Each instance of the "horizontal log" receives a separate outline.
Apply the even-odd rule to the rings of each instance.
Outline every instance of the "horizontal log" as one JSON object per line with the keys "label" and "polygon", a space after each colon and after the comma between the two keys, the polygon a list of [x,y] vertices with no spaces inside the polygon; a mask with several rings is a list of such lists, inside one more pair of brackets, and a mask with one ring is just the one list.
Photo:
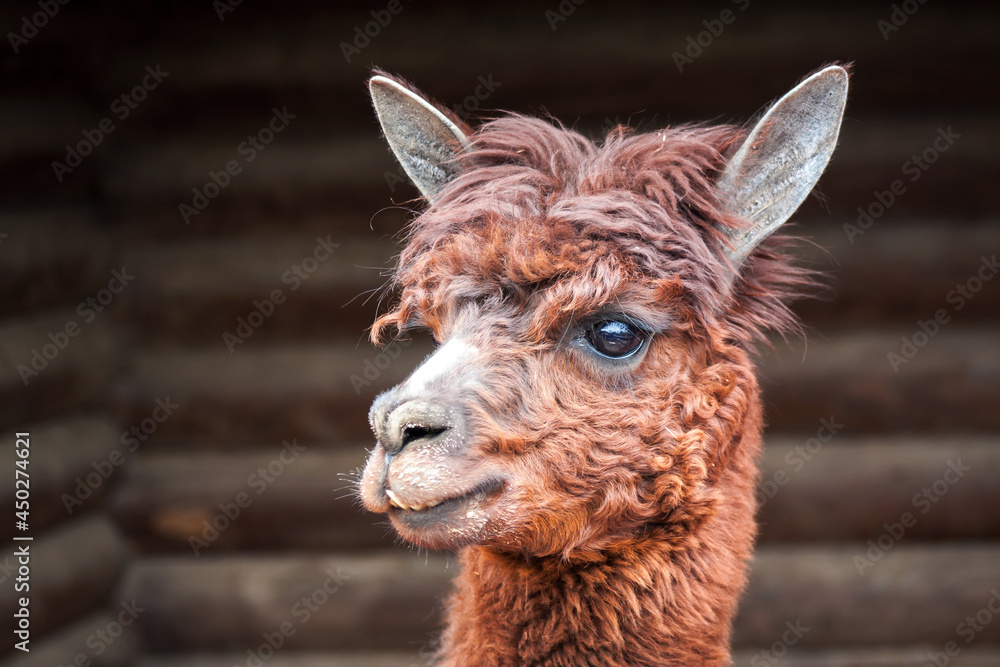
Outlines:
{"label": "horizontal log", "polygon": [[[188,236],[189,231],[233,232],[251,229],[288,230],[289,220],[307,220],[334,213],[343,221],[339,235],[360,234],[371,225],[377,233],[395,233],[406,216],[402,212],[382,210],[396,202],[409,202],[417,193],[406,184],[375,128],[353,130],[346,134],[314,133],[291,126],[248,166],[236,150],[241,141],[268,121],[271,112],[266,108],[258,121],[241,128],[214,132],[212,141],[200,136],[175,138],[168,143],[152,138],[139,142],[108,165],[107,188],[122,205],[124,227],[146,236]],[[960,215],[989,215],[987,183],[992,175],[1000,176],[991,156],[1000,150],[1000,133],[991,118],[951,112],[947,118],[869,119],[850,124],[842,133],[836,157],[819,183],[830,207],[810,199],[797,214],[797,220],[829,220],[830,213],[855,221],[858,206],[866,208],[875,203],[874,192],[889,189],[893,181],[901,179],[905,189],[877,219],[950,218]],[[194,202],[194,188],[203,189],[212,171],[218,172],[234,159],[243,166],[222,191],[194,214],[181,215],[178,204]],[[939,128],[950,126],[960,135],[915,185],[903,166],[938,140]],[[977,179],[969,179],[967,173],[978,173]]]}
{"label": "horizontal log", "polygon": [[[628,110],[652,107],[700,117],[763,105],[757,93],[763,82],[787,86],[833,56],[858,63],[857,94],[851,100],[860,107],[887,107],[904,111],[930,104],[923,84],[932,80],[946,100],[970,98],[984,106],[997,101],[996,93],[961,84],[990,76],[985,63],[998,52],[985,26],[996,13],[990,6],[962,14],[924,5],[912,24],[894,34],[888,49],[876,21],[889,18],[885,8],[870,9],[797,5],[737,12],[734,23],[689,65],[679,68],[673,54],[689,48],[688,39],[705,30],[703,22],[718,18],[718,12],[704,7],[647,3],[626,14],[597,6],[582,8],[552,29],[548,16],[535,5],[519,3],[491,10],[489,19],[470,31],[466,15],[440,6],[415,6],[393,20],[390,37],[372,38],[362,54],[347,64],[336,42],[354,40],[354,30],[372,19],[365,11],[313,11],[277,20],[269,13],[241,8],[244,22],[221,36],[208,24],[195,24],[187,11],[158,17],[161,32],[136,45],[135,62],[170,62],[177,73],[171,83],[176,95],[185,97],[232,90],[248,94],[272,91],[288,94],[340,95],[345,105],[372,62],[406,75],[446,99],[467,97],[486,66],[505,84],[496,94],[507,104],[545,105],[555,112],[609,113],[609,105],[619,100],[632,103]],[[99,85],[111,95],[133,84],[135,67],[112,61]],[[923,49],[926,31],[911,25],[931,26],[941,54],[971,50],[965,69],[949,68],[950,58],[933,58]],[[437,36],[451,48],[468,56],[443,68],[426,45]],[[510,81],[537,92],[561,85],[568,93],[555,100],[519,96]],[[195,38],[183,48],[170,40],[170,35],[186,25]],[[862,76],[886,78],[883,86]],[[752,53],[752,69],[742,61]],[[962,35],[983,37],[963,40]]]}
{"label": "horizontal log", "polygon": [[[349,190],[371,188],[373,182],[380,185],[385,196],[380,203],[384,204],[400,179],[385,180],[385,171],[400,172],[374,126],[370,134],[359,134],[358,129],[335,134],[328,131],[318,137],[306,132],[295,133],[292,119],[285,134],[279,135],[253,162],[232,176],[218,200],[239,196],[252,196],[264,189],[291,198],[316,188],[337,187]],[[862,119],[843,130],[836,154],[821,182],[824,190],[837,179],[858,181],[857,168],[883,170],[889,181],[860,182],[863,199],[846,211],[853,214],[856,205],[872,203],[872,188],[887,188],[891,179],[900,178],[907,182],[913,175],[902,171],[905,162],[942,139],[940,134],[949,128],[959,135],[919,179],[920,188],[928,186],[936,174],[953,169],[963,162],[985,163],[1000,141],[1000,132],[991,117],[969,112],[956,116],[954,110],[949,118],[923,117],[886,120],[881,118]],[[108,184],[113,194],[125,200],[146,199],[154,203],[168,199],[174,202],[173,213],[184,228],[177,206],[176,196],[193,198],[192,186],[201,188],[209,178],[209,171],[223,171],[230,160],[244,161],[236,149],[249,133],[255,133],[271,119],[271,111],[267,109],[257,125],[231,130],[232,140],[216,133],[211,139],[191,134],[169,142],[151,137],[139,145],[121,153],[120,158],[109,164]],[[908,194],[917,195],[915,185],[912,193],[903,193],[898,197],[901,210]],[[954,214],[956,208],[940,211],[941,215]],[[346,159],[330,160],[330,155],[341,155]],[[898,212],[894,201],[890,213]],[[218,203],[214,197],[210,203],[213,208]],[[190,224],[200,220],[200,212]]]}
{"label": "horizontal log", "polygon": [[142,455],[130,465],[124,482],[113,495],[110,508],[120,525],[133,542],[149,552],[179,551],[192,555],[217,554],[234,551],[330,550],[389,547],[395,539],[383,516],[369,513],[360,508],[352,489],[356,472],[364,462],[367,448],[360,444],[343,452],[322,451],[322,446],[296,442],[305,451],[281,461],[282,446],[231,455],[198,453]]}
{"label": "horizontal log", "polygon": [[[961,313],[952,312],[953,321],[943,325],[933,338],[924,340],[914,334],[922,333],[917,323],[894,330],[831,332],[826,340],[811,338],[806,344],[799,340],[788,346],[779,343],[776,354],[767,350],[760,356],[759,367],[767,422],[773,430],[815,432],[820,417],[833,417],[845,425],[845,433],[905,431],[942,433],[987,431],[1000,429],[1000,413],[994,409],[1000,401],[1000,385],[995,380],[1000,374],[1000,340],[994,324],[964,328],[959,322]],[[903,337],[925,343],[922,347],[904,348]],[[902,357],[904,351],[908,356],[898,360],[889,357],[890,352]],[[941,308],[951,308],[944,301]]]}
{"label": "horizontal log", "polygon": [[[124,567],[127,555],[127,548],[117,529],[106,516],[90,515],[36,537],[34,541],[14,543],[0,554],[0,561],[9,584],[20,575],[20,556],[14,556],[15,549],[28,545],[30,557],[29,607],[33,640],[38,640],[105,603]],[[0,587],[0,631],[10,638],[14,628],[14,611],[20,607],[18,600],[25,592],[16,592],[13,585]],[[4,643],[3,650],[13,649],[11,643]]]}
{"label": "horizontal log", "polygon": [[[920,644],[936,647],[954,641],[963,646],[968,638],[968,617],[990,614],[987,605],[997,606],[1000,554],[996,543],[934,547],[893,543],[878,551],[865,544],[846,544],[828,547],[789,547],[759,549],[751,568],[750,582],[734,629],[734,644],[741,646],[768,646],[781,639],[789,621],[809,628],[799,642],[800,647],[885,646]],[[1000,645],[1000,624],[983,625],[975,634],[976,646]]]}
{"label": "horizontal log", "polygon": [[[370,442],[332,451],[301,442],[306,451],[287,465],[274,463],[283,446],[230,454],[197,452],[144,454],[134,459],[112,497],[111,510],[130,539],[148,552],[216,553],[242,551],[367,549],[390,546],[396,538],[383,517],[360,509],[352,490],[352,476],[364,462]],[[908,512],[905,541],[957,539],[1000,539],[1000,516],[977,509],[1000,504],[1000,441],[993,439],[858,439],[844,436],[827,444],[804,437],[797,440],[786,437],[767,438],[759,489],[761,542],[878,540],[886,531],[886,524],[898,524]],[[267,484],[260,473],[271,464],[280,474]]]}
{"label": "horizontal log", "polygon": [[[366,441],[371,437],[365,416],[374,395],[404,379],[431,349],[423,340],[397,350],[399,357],[391,358],[355,338],[321,346],[301,344],[226,350],[221,340],[214,349],[140,351],[131,359],[134,372],[117,393],[123,422],[136,423],[147,416],[154,400],[168,396],[181,406],[157,431],[154,442],[210,442],[223,447],[276,442],[295,436],[304,441]],[[801,341],[763,351],[759,362],[767,418],[772,431],[814,433],[821,418],[835,417],[849,433],[892,430],[950,432],[957,427],[966,432],[1000,428],[1000,414],[994,408],[1000,401],[1000,386],[994,380],[1000,373],[1000,338],[988,327],[962,327],[957,321],[946,326],[895,374],[886,354],[899,348],[901,335],[912,335],[914,330],[831,332],[828,340],[810,339],[804,361]]]}
{"label": "horizontal log", "polygon": [[77,303],[106,286],[111,259],[109,239],[95,228],[93,213],[85,209],[56,209],[47,208],[28,212],[0,214],[0,229],[6,236],[2,239],[3,251],[0,255],[0,318],[61,303]]}
{"label": "horizontal log", "polygon": [[[286,622],[284,651],[411,650],[424,644],[439,622],[437,613],[450,576],[443,557],[399,554],[364,557],[196,558],[150,558],[131,568],[125,593],[150,609],[141,617],[150,652],[257,651],[265,637]],[[995,544],[963,548],[896,545],[861,576],[853,558],[864,554],[865,544],[824,547],[759,549],[752,568],[751,582],[735,626],[735,645],[741,648],[767,647],[780,640],[789,621],[807,627],[797,645],[802,649],[928,645],[932,647],[965,639],[955,629],[965,618],[986,609],[1000,576],[1000,552]],[[1000,624],[985,625],[976,635],[976,646],[1000,645]],[[314,594],[318,604],[308,614],[298,603]],[[333,592],[323,596],[324,584]]]}
{"label": "horizontal log", "polygon": [[[857,219],[845,219],[815,219],[789,230],[809,241],[800,243],[791,253],[799,263],[827,274],[822,280],[828,287],[822,300],[806,299],[795,303],[794,309],[814,331],[898,323],[907,324],[930,318],[942,307],[951,311],[958,304],[947,301],[949,294],[957,299],[956,287],[967,283],[980,269],[984,258],[992,259],[1000,245],[1000,224],[957,221],[880,220],[857,235]],[[963,299],[962,310],[950,312],[952,318],[965,324],[994,319],[1000,310],[1000,284],[990,281],[970,299]]]}
{"label": "horizontal log", "polygon": [[843,434],[830,439],[828,432],[822,433],[827,445],[813,434],[807,438],[767,438],[758,493],[760,501],[761,540],[766,542],[793,540],[839,541],[884,539],[887,530],[900,531],[907,543],[923,540],[1000,539],[1000,516],[980,508],[1000,506],[1000,439],[993,437],[941,437],[936,439],[900,436],[883,439],[857,439]]}
{"label": "horizontal log", "polygon": [[[391,239],[362,241],[351,235],[295,233],[281,237],[249,237],[236,244],[231,239],[134,245],[123,257],[124,264],[135,269],[142,281],[122,295],[122,306],[129,314],[129,328],[150,343],[219,343],[225,334],[236,335],[241,318],[261,317],[246,348],[285,339],[325,341],[350,330],[361,334],[375,318],[388,267],[400,249]],[[795,307],[813,328],[895,322],[905,325],[934,313],[957,284],[964,284],[981,264],[985,249],[1000,247],[1000,226],[992,224],[964,225],[960,231],[945,223],[885,224],[850,242],[840,222],[816,221],[799,230],[811,243],[802,243],[794,253],[803,264],[829,272],[827,299],[802,301]],[[1000,288],[983,289],[961,309],[963,323],[993,317],[1000,309]],[[314,264],[318,239],[339,245],[329,256],[323,248]],[[280,303],[268,304],[277,289]],[[306,274],[303,265],[314,270]]]}
{"label": "horizontal log", "polygon": [[[759,651],[740,650],[733,653],[734,667],[757,667],[770,664],[779,664],[783,667],[923,667],[928,661],[928,653],[934,651],[940,653],[940,647],[923,647],[871,649],[835,649],[827,651],[798,651],[793,647],[778,661],[767,662],[767,655],[760,652],[772,648],[768,647]],[[267,663],[271,667],[424,667],[431,664],[430,658],[417,653],[306,653],[278,654]],[[139,667],[227,667],[247,661],[246,654],[199,655],[177,654],[177,655],[145,657],[137,663]],[[994,667],[1000,663],[1000,651],[993,649],[963,648],[957,657],[950,657],[948,667]]]}
{"label": "horizontal log", "polygon": [[[285,233],[291,227],[314,226],[323,217],[329,234],[331,215],[336,220],[351,220],[342,226],[339,236],[362,233],[370,227],[383,234],[394,234],[406,219],[403,211],[381,210],[416,197],[415,191],[407,190],[389,153],[379,144],[377,131],[363,138],[297,133],[294,122],[248,165],[237,149],[249,134],[256,134],[271,119],[271,110],[266,107],[257,122],[221,133],[216,129],[210,141],[200,137],[178,138],[169,145],[153,139],[139,142],[130,150],[122,151],[118,159],[108,165],[104,177],[110,192],[120,204],[124,233],[145,238],[200,234],[245,234],[247,230],[262,229],[270,233]],[[180,210],[181,203],[194,208],[197,189],[201,193],[210,181],[209,172],[218,172],[235,159],[240,170],[217,196],[189,212]],[[276,214],[286,222],[276,226]]]}
{"label": "horizontal log", "polygon": [[[416,343],[401,349],[398,359],[379,358],[379,352],[357,338],[338,344],[289,346],[227,350],[220,339],[215,349],[187,351],[144,351],[133,356],[134,375],[123,383],[118,395],[123,422],[136,423],[147,415],[155,399],[167,396],[180,406],[149,440],[148,447],[160,447],[180,441],[212,442],[214,448],[276,443],[295,437],[304,442],[337,441],[370,438],[366,415],[374,394],[402,380],[429,350],[429,345]],[[369,371],[370,381],[365,379],[366,362],[384,367]]]}
{"label": "horizontal log", "polygon": [[223,335],[241,336],[252,330],[252,339],[238,347],[256,346],[279,339],[325,341],[338,334],[355,332],[360,338],[377,314],[378,295],[373,294],[387,281],[384,268],[398,249],[391,243],[349,240],[330,233],[298,234],[277,237],[248,238],[234,244],[232,240],[135,246],[124,254],[125,265],[141,267],[142,285],[123,295],[123,303],[129,314],[129,327],[148,342],[224,344]]}
{"label": "horizontal log", "polygon": [[[147,30],[134,30],[142,15],[125,24],[71,10],[86,27],[75,39],[133,45],[133,58],[102,63],[99,77],[65,54],[81,51],[59,26],[47,26],[40,43],[53,39],[65,49],[32,49],[11,75],[13,85],[27,86],[30,71],[67,71],[56,87],[71,93],[98,88],[104,104],[84,107],[79,121],[63,99],[28,102],[26,108],[13,105],[11,115],[58,119],[37,123],[67,130],[27,133],[51,137],[52,153],[29,164],[15,164],[4,170],[5,182],[55,186],[50,163],[64,145],[95,124],[112,100],[135,87],[144,74],[141,63],[160,64],[172,74],[107,140],[123,151],[184,128],[188,142],[200,144],[220,136],[220,117],[233,136],[222,143],[230,156],[245,134],[262,127],[271,108],[287,106],[298,116],[294,129],[310,142],[337,126],[348,137],[376,131],[362,84],[371,62],[405,74],[451,106],[473,95],[483,75],[501,83],[482,105],[533,113],[540,105],[569,124],[595,130],[617,118],[647,126],[711,118],[744,119],[819,64],[837,58],[858,64],[843,144],[822,186],[835,202],[850,193],[845,213],[870,200],[874,189],[886,189],[909,155],[928,146],[939,124],[954,124],[964,138],[892,210],[992,213],[990,183],[995,180],[996,130],[984,132],[961,122],[966,109],[993,109],[999,93],[976,82],[987,80],[998,49],[985,31],[995,10],[982,8],[964,15],[924,6],[915,22],[934,27],[937,53],[928,53],[924,30],[901,30],[888,49],[877,25],[886,12],[832,8],[749,9],[689,67],[678,67],[676,57],[713,17],[699,8],[649,6],[626,14],[590,7],[574,13],[559,32],[553,32],[544,13],[526,5],[497,12],[499,29],[486,22],[471,31],[451,12],[414,6],[394,23],[392,39],[372,39],[363,57],[348,64],[329,36],[350,40],[355,28],[372,19],[364,12],[313,11],[307,16],[250,21],[222,34],[183,11],[168,17],[147,15]],[[358,164],[359,155],[327,150],[320,159],[289,152],[280,162],[303,164],[285,179],[263,178],[278,186],[240,210],[250,214],[262,204],[281,202],[281,209],[269,219],[285,225],[292,210],[340,210],[353,199],[349,185],[331,189],[329,181],[296,188],[293,180],[328,173],[326,163]],[[851,144],[875,151],[885,130],[913,117],[915,108],[930,115],[904,154],[858,170],[843,159]],[[226,160],[201,164],[182,188],[157,202],[174,224],[162,219],[153,227],[178,233],[177,195],[187,196]],[[432,34],[447,35],[449,47],[468,56],[444,69],[426,47]],[[252,173],[271,159],[266,154],[198,219],[213,217],[236,190],[254,191]],[[86,161],[79,171],[87,171],[105,158],[111,165],[135,162],[102,146],[102,154]],[[154,216],[143,211],[141,196],[135,196],[129,210],[135,225],[150,225]],[[169,174],[172,161],[148,160],[142,165]],[[497,50],[514,41],[518,52],[497,59]],[[181,28],[192,38],[180,47],[172,39]],[[962,52],[962,67],[937,54]],[[61,189],[84,181],[74,172]],[[368,177],[378,177],[395,166],[381,166]],[[49,104],[55,111],[34,113],[38,104]],[[322,197],[322,190],[336,191],[336,197]],[[282,151],[277,141],[267,151]],[[990,127],[989,117],[976,126]]]}
{"label": "horizontal log", "polygon": [[[271,667],[424,667],[431,664],[430,659],[414,651],[412,654],[403,652],[395,653],[374,652],[352,653],[319,653],[285,652],[277,654],[266,663]],[[147,656],[137,662],[137,667],[230,667],[234,665],[245,664],[249,658],[246,653],[208,655],[202,654],[193,655],[181,654],[162,656]]]}
{"label": "horizontal log", "polygon": [[9,361],[0,367],[0,428],[38,420],[74,409],[84,409],[101,403],[117,365],[113,315],[106,310],[100,313],[88,308],[83,315],[74,308],[47,312],[27,320],[8,321],[0,325],[0,353]]}
{"label": "horizontal log", "polygon": [[129,571],[124,588],[125,595],[148,609],[141,617],[148,652],[259,651],[261,646],[278,643],[272,633],[284,634],[283,650],[407,650],[422,645],[439,624],[437,599],[451,580],[443,559],[396,555],[367,557],[323,556],[192,558],[150,557],[137,562]]}
{"label": "horizontal log", "polygon": [[[109,417],[101,415],[75,415],[24,427],[30,434],[31,445],[27,471],[30,476],[30,526],[35,534],[54,524],[80,515],[95,506],[108,490],[109,480],[116,481],[114,464],[108,465],[111,452],[122,447],[119,441],[119,431]],[[20,459],[12,455],[0,458],[0,516],[14,517],[15,509],[15,462]],[[4,522],[0,527],[0,540],[6,541],[15,534],[13,522]]]}
{"label": "horizontal log", "polygon": [[[41,203],[49,207],[56,201],[77,202],[86,198],[96,184],[101,160],[97,157],[85,157],[78,165],[57,175],[52,165],[54,160],[65,164],[68,145],[75,145],[83,140],[83,130],[92,131],[100,120],[100,113],[71,92],[71,88],[49,88],[50,95],[40,96],[22,91],[4,95],[0,101],[0,127],[18,127],[18,132],[8,132],[0,141],[0,192],[6,204],[24,204],[30,208]],[[18,67],[10,67],[7,71],[10,76],[5,78],[4,88],[16,79]],[[38,85],[38,74],[44,67],[29,67],[35,73],[32,88]],[[14,21],[4,25],[22,25],[23,15],[19,15]],[[72,69],[72,65],[61,63],[56,68],[65,70]],[[19,65],[26,62],[21,53],[17,59]]]}
{"label": "horizontal log", "polygon": [[[67,666],[89,664],[89,667],[129,667],[136,664],[141,646],[138,625],[130,621],[128,615],[121,616],[121,609],[111,611],[101,610],[89,615],[58,631],[51,636],[38,642],[32,641],[30,654],[15,652],[8,655],[4,664],[8,667]],[[126,626],[121,623],[122,619],[131,624]]]}
{"label": "horizontal log", "polygon": [[0,163],[15,156],[28,155],[40,153],[50,157],[64,148],[64,144],[82,138],[80,134],[86,123],[92,121],[93,110],[86,103],[63,90],[61,96],[39,97],[25,94],[5,97],[0,102],[0,122],[7,127],[18,125],[20,132],[8,133],[0,139]]}
{"label": "horizontal log", "polygon": [[1000,663],[1000,650],[993,648],[967,647],[963,644],[958,649],[960,653],[949,656],[943,653],[943,646],[922,646],[895,648],[854,649],[849,647],[826,650],[798,650],[793,647],[787,649],[787,654],[779,658],[778,654],[785,653],[779,642],[756,651],[742,650],[734,653],[734,667],[759,667],[772,664],[784,667],[923,667],[934,664],[932,654],[940,661],[946,659],[948,667],[989,667]]}

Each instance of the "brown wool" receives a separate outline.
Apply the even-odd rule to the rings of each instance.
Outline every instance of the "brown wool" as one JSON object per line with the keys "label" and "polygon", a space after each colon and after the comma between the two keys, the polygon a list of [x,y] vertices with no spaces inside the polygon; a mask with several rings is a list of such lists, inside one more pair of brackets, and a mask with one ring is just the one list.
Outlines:
{"label": "brown wool", "polygon": [[[814,286],[810,273],[792,265],[784,252],[789,239],[771,235],[732,273],[724,231],[747,228],[750,222],[725,210],[716,182],[748,132],[737,127],[680,126],[645,135],[615,128],[599,144],[551,122],[510,113],[473,130],[438,106],[469,142],[427,210],[414,219],[394,277],[396,301],[371,329],[374,341],[417,327],[427,328],[439,342],[461,339],[474,353],[446,379],[427,383],[420,397],[456,407],[462,426],[461,447],[432,449],[433,438],[390,452],[382,442],[392,406],[411,400],[405,384],[381,397],[371,413],[380,443],[366,469],[360,495],[370,510],[388,512],[403,538],[423,547],[457,549],[461,566],[449,598],[439,660],[443,667],[595,667],[729,664],[730,632],[756,533],[754,496],[763,416],[751,349],[769,331],[794,334],[799,327],[787,304]],[[470,477],[496,480],[476,526],[419,526],[386,499],[394,467],[417,471],[419,455],[432,481],[447,473],[451,489]],[[640,364],[620,368],[595,359],[573,340],[574,327],[609,313],[639,320],[651,335]],[[420,493],[399,482],[397,497]]]}

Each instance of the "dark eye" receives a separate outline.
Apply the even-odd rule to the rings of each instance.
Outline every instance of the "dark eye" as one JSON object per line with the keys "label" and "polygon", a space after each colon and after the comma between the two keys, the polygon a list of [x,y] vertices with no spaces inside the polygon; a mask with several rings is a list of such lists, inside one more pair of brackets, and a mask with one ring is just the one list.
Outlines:
{"label": "dark eye", "polygon": [[613,358],[623,358],[633,355],[641,346],[644,339],[642,334],[631,324],[618,320],[605,320],[592,325],[586,334],[586,339],[595,350],[605,356]]}

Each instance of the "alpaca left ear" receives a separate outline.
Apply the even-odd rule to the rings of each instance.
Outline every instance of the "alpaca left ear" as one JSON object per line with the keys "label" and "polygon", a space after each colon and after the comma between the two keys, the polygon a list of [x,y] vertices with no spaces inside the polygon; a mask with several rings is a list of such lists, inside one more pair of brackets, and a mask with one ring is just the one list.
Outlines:
{"label": "alpaca left ear", "polygon": [[469,141],[464,132],[433,104],[394,80],[382,75],[375,75],[369,82],[369,89],[378,118],[391,149],[409,177],[428,201],[433,202],[439,192],[457,173],[458,167],[456,157],[469,146]]}
{"label": "alpaca left ear", "polygon": [[730,161],[718,182],[720,192],[730,211],[749,221],[751,226],[741,230],[723,229],[732,243],[726,252],[736,271],[755,247],[792,215],[813,188],[828,163],[838,138],[847,96],[848,74],[843,67],[831,66],[811,75],[774,104],[750,133],[745,142]]}

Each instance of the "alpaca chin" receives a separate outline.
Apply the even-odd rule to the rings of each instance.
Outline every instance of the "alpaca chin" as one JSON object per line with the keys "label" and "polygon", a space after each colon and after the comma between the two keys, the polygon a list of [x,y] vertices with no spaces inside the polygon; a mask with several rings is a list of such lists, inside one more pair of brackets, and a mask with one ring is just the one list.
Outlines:
{"label": "alpaca chin", "polygon": [[445,499],[435,506],[420,510],[412,510],[390,507],[388,514],[395,529],[403,539],[417,546],[433,549],[456,549],[485,542],[496,532],[497,501],[503,489],[503,483],[498,480],[487,480],[465,494]]}

